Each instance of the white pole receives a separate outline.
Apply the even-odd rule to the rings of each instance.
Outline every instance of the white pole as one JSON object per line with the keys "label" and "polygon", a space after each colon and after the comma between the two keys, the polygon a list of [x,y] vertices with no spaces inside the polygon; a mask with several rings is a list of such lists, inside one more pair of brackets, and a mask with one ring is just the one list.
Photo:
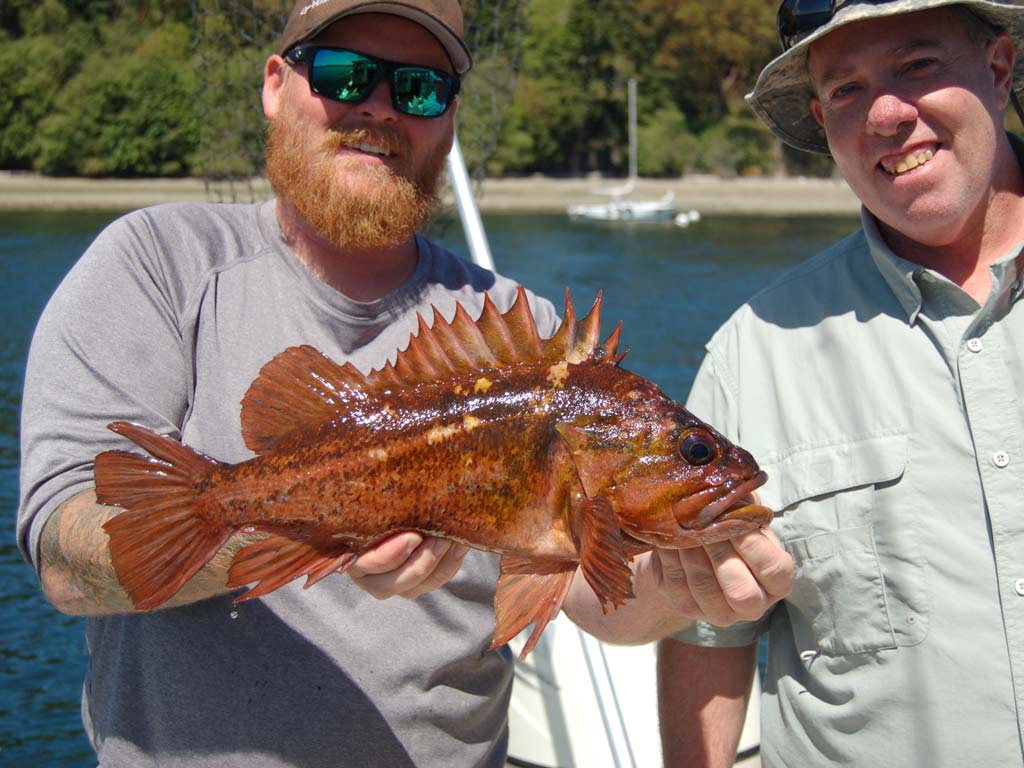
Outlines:
{"label": "white pole", "polygon": [[[622,714],[615,695],[614,686],[600,642],[577,628],[604,724],[609,745],[616,768],[635,768],[635,762],[626,732]],[[470,182],[458,140],[456,135],[448,159],[448,172],[473,262],[493,272],[494,265],[480,215],[473,196]],[[635,174],[635,147],[632,153],[631,173]],[[631,98],[635,101],[635,81],[631,81]]]}
{"label": "white pole", "polygon": [[598,640],[577,627],[578,634],[599,707],[615,768],[637,768],[628,737],[622,713],[619,706],[610,672],[602,645]]}
{"label": "white pole", "polygon": [[449,176],[472,259],[476,264],[494,272],[494,264],[478,209],[473,195],[470,181],[457,136],[456,134],[448,159]]}
{"label": "white pole", "polygon": [[637,80],[631,77],[628,82],[628,118],[629,162],[629,179],[636,180],[638,176],[638,168],[637,151],[638,147],[637,138]]}

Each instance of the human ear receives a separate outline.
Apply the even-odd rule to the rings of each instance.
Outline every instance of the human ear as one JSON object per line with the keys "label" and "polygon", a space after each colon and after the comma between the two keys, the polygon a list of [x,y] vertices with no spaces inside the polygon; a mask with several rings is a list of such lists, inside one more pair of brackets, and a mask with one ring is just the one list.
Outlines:
{"label": "human ear", "polygon": [[809,98],[809,105],[811,113],[817,123],[823,127],[824,127],[824,118],[820,100],[816,96]]}
{"label": "human ear", "polygon": [[282,93],[288,72],[288,65],[281,56],[274,54],[268,58],[264,68],[264,79],[262,91],[262,101],[265,116],[269,119],[273,119],[280,108]]}
{"label": "human ear", "polygon": [[1009,103],[1010,94],[1013,88],[1013,80],[1015,53],[1012,41],[1005,33],[999,33],[996,38],[989,46],[989,59],[988,64],[993,76],[993,81],[998,110],[1002,111]]}

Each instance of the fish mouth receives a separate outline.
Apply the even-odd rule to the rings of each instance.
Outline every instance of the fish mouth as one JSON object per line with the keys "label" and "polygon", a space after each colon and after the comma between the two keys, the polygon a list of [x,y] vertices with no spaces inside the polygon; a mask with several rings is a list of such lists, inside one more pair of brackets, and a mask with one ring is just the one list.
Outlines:
{"label": "fish mouth", "polygon": [[739,519],[756,520],[760,523],[767,523],[773,518],[773,512],[766,507],[753,503],[749,496],[759,487],[767,481],[767,474],[760,470],[754,477],[730,488],[706,505],[689,524],[676,517],[681,526],[693,530],[701,530],[727,519]]}

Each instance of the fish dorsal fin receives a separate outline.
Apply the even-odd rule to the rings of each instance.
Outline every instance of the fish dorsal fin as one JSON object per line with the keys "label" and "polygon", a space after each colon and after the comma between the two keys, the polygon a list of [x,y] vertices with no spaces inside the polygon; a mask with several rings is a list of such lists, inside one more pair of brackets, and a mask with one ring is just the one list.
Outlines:
{"label": "fish dorsal fin", "polygon": [[567,289],[565,313],[560,327],[550,339],[541,339],[524,290],[521,286],[510,309],[503,315],[485,292],[483,310],[475,323],[460,303],[449,323],[435,307],[430,323],[418,313],[418,328],[394,361],[365,376],[350,363],[338,364],[309,345],[291,347],[277,356],[261,369],[242,401],[242,431],[247,447],[260,455],[271,451],[285,436],[344,415],[356,391],[366,394],[403,388],[456,375],[493,369],[518,363],[567,361],[576,364],[588,361],[616,364],[624,357],[617,352],[621,323],[603,344],[599,344],[601,293],[584,319],[579,323]]}
{"label": "fish dorsal fin", "polygon": [[590,310],[582,320],[575,322],[575,313],[567,290],[566,295],[566,310],[562,326],[551,341],[557,339],[564,334],[564,338],[559,342],[564,348],[562,355],[569,363],[578,363],[586,361],[602,362],[616,365],[624,358],[626,353],[619,354],[617,350],[621,331],[621,321],[603,344],[599,343],[600,325],[600,315],[603,292],[599,292]]}
{"label": "fish dorsal fin", "polygon": [[599,341],[601,293],[585,318],[577,323],[575,310],[567,289],[565,310],[561,324],[551,339],[541,339],[524,290],[520,285],[512,307],[502,315],[486,292],[481,316],[474,322],[461,304],[457,304],[453,318],[449,323],[435,308],[431,324],[418,314],[419,326],[405,350],[399,353],[395,364],[369,374],[369,382],[376,386],[410,384],[434,380],[449,375],[486,370],[520,362],[553,362],[561,360],[576,364],[588,360],[616,364],[625,356],[617,354],[621,323],[602,345]]}
{"label": "fish dorsal fin", "polygon": [[257,454],[267,453],[284,437],[302,427],[321,424],[344,412],[354,390],[365,389],[368,378],[349,363],[339,365],[311,346],[304,345],[287,348],[263,367],[243,398],[241,415],[243,436],[246,446]]}

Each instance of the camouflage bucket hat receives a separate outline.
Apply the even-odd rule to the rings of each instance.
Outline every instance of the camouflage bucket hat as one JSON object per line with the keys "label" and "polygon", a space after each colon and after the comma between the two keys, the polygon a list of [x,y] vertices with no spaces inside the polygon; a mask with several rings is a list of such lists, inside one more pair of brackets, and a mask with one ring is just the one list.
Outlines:
{"label": "camouflage bucket hat", "polygon": [[830,154],[824,132],[811,113],[809,103],[813,91],[807,64],[808,51],[812,43],[840,27],[853,22],[954,5],[964,6],[995,29],[1007,33],[1013,42],[1016,55],[1014,78],[1014,90],[1019,93],[1024,91],[1024,6],[993,0],[848,0],[836,0],[834,13],[827,22],[795,39],[794,44],[763,69],[752,92],[746,95],[746,100],[766,126],[783,142],[798,149],[823,154]]}

